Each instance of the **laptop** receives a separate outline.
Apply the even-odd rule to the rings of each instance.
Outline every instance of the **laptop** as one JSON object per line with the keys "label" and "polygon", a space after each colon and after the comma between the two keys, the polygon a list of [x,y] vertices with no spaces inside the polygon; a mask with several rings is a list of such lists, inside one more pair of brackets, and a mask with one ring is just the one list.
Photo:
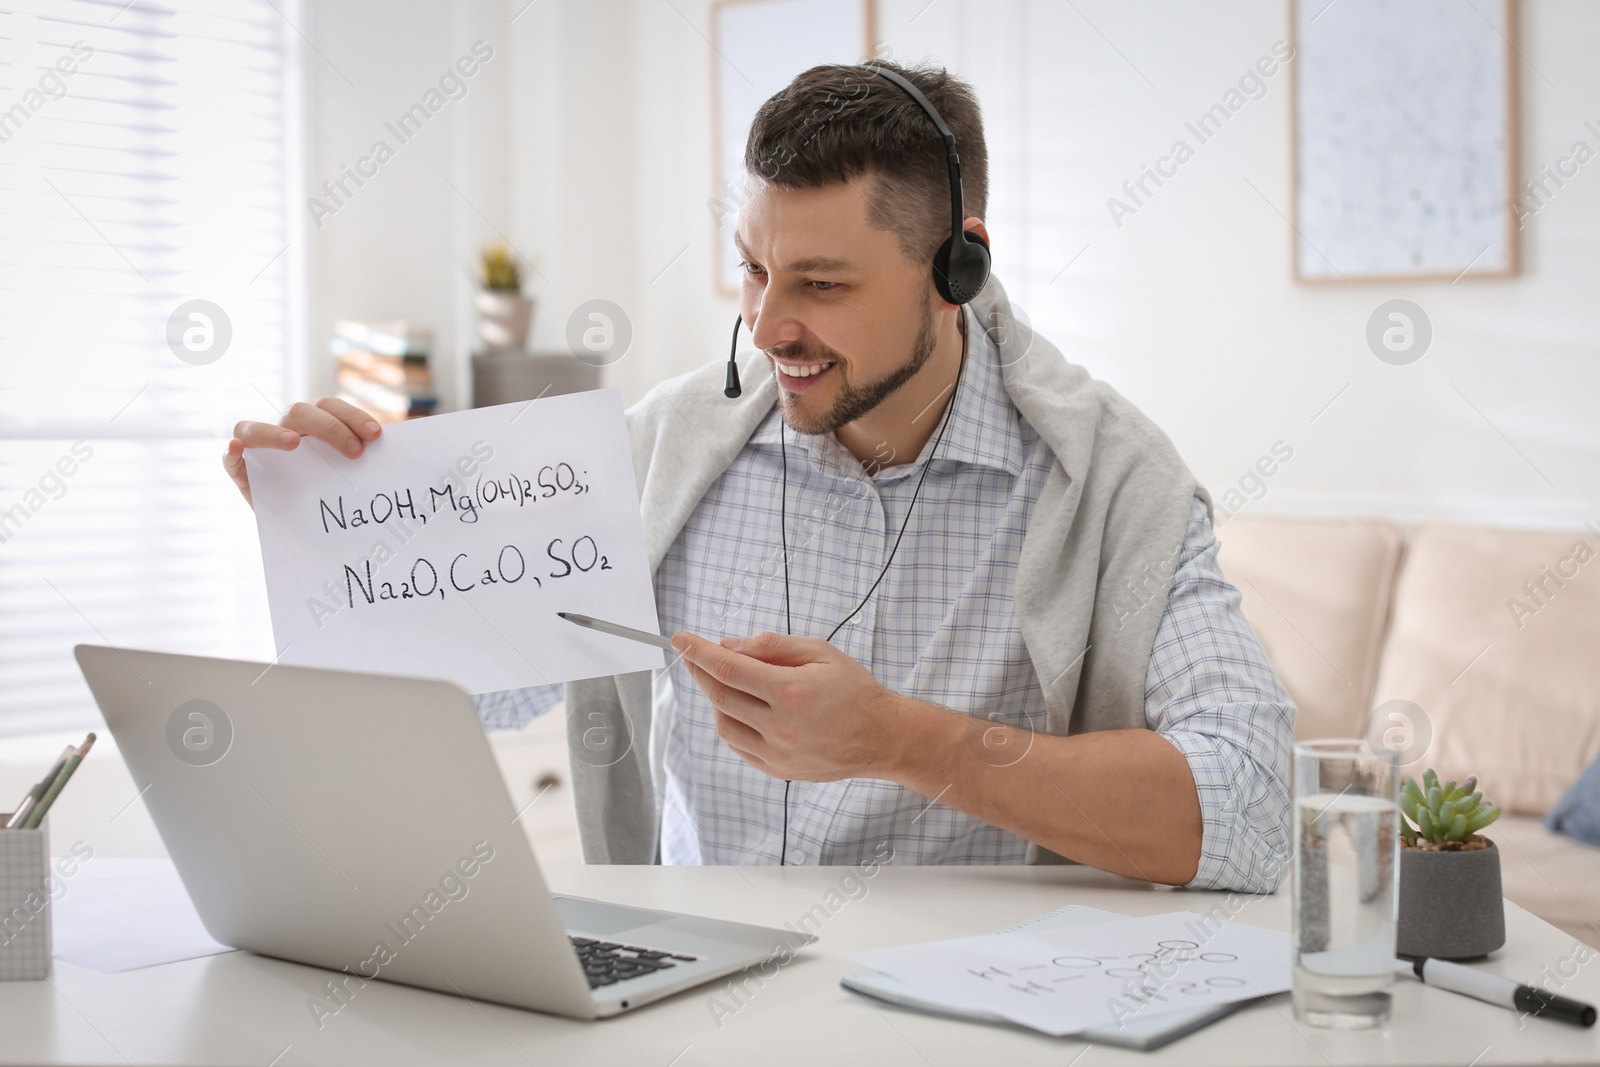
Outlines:
{"label": "laptop", "polygon": [[580,1019],[609,1017],[774,958],[785,964],[815,936],[805,933],[551,894],[523,830],[471,696],[450,682],[84,645],[74,647],[79,665],[206,930],[221,944],[336,971],[331,994],[342,1001],[370,980],[384,980]]}

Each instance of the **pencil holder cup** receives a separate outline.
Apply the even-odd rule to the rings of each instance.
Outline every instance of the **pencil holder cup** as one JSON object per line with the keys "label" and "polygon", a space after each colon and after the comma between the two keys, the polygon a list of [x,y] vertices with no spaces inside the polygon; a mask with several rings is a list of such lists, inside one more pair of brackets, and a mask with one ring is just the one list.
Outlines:
{"label": "pencil holder cup", "polygon": [[[48,819],[47,815],[39,827],[31,830],[0,828],[0,980],[38,980],[46,978],[50,971],[52,947],[50,895],[48,881],[49,868]],[[11,816],[0,813],[0,827]]]}

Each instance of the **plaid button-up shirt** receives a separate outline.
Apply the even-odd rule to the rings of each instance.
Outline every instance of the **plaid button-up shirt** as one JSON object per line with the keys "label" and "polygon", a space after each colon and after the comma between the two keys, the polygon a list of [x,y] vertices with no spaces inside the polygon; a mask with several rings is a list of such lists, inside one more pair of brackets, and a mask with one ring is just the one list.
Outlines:
{"label": "plaid button-up shirt", "polygon": [[[983,739],[989,721],[1042,730],[1045,720],[1042,689],[1017,627],[1013,596],[1019,553],[1032,505],[1055,457],[1009,401],[992,346],[968,310],[971,346],[936,457],[937,428],[913,463],[887,455],[867,468],[831,435],[805,436],[786,429],[789,610],[795,634],[824,637],[858,605],[886,563],[922,472],[931,463],[906,532],[880,585],[832,642],[896,692],[971,714],[973,757],[1002,762],[1024,754],[991,751]],[[1295,710],[1216,560],[1218,546],[1201,499],[1195,498],[1170,593],[1163,606],[1130,598],[1129,611],[1162,610],[1146,679],[1145,720],[1185,756],[1196,783],[1203,819],[1202,857],[1191,887],[1270,891],[1285,875],[1289,828],[1289,769]],[[777,404],[706,494],[661,562],[655,583],[662,633],[687,630],[712,638],[786,628],[779,497],[784,475]],[[778,863],[786,784],[751,767],[717,737],[711,706],[679,657],[656,673],[651,762],[658,775],[662,863]],[[793,782],[788,799],[788,863],[859,864],[886,840],[902,863],[1013,864],[1025,861],[1027,840],[888,781],[851,779],[827,783]],[[562,699],[559,685],[482,696],[479,708],[490,727],[518,727]]]}

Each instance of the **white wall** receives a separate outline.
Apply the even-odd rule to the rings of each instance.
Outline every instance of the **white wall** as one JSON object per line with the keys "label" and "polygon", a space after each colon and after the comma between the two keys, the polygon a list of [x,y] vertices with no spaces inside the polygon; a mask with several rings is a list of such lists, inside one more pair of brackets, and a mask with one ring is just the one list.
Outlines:
{"label": "white wall", "polygon": [[[405,318],[430,325],[437,331],[436,376],[445,407],[459,407],[467,398],[464,359],[470,351],[476,252],[484,240],[502,237],[527,250],[511,218],[510,86],[514,67],[506,6],[499,3],[387,3],[380,0],[310,1],[304,24],[308,144],[305,179],[307,194],[335,209],[331,216],[306,206],[304,221],[309,282],[307,355],[309,391],[319,396],[332,389],[332,359],[326,347],[335,320]],[[428,93],[481,40],[494,53],[463,81],[466,94],[447,102],[404,142],[387,126]],[[320,189],[370,154],[379,140],[394,152],[388,162],[368,164],[377,171],[337,203]]]}
{"label": "white wall", "polygon": [[[1600,278],[1600,162],[1590,163],[1531,220],[1523,234],[1523,275],[1511,281],[1305,287],[1290,282],[1289,83],[1281,73],[1136,214],[1114,225],[1105,202],[1288,32],[1286,0],[1216,0],[1182,5],[1086,0],[882,0],[879,31],[897,58],[934,58],[974,81],[985,107],[991,150],[991,212],[997,273],[1043,334],[1158,420],[1208,487],[1220,494],[1281,439],[1295,450],[1249,512],[1363,513],[1549,525],[1600,517],[1600,367],[1595,290]],[[483,80],[446,112],[454,135],[410,144],[371,187],[313,237],[312,341],[323,345],[332,317],[416,314],[446,328],[460,354],[472,329],[465,266],[487,226],[437,176],[475,183],[477,207],[539,263],[534,347],[563,350],[567,314],[583,300],[604,296],[625,308],[636,332],[633,349],[606,374],[631,403],[662,378],[724,356],[736,302],[712,292],[709,4],[704,0],[553,0],[439,4],[406,2],[317,5],[315,41],[361,88],[356,92],[314,58],[312,184],[361,147],[379,120],[409,103],[483,26],[510,42],[485,71],[504,81],[501,102]],[[1522,157],[1525,174],[1565,154],[1599,113],[1600,72],[1584,52],[1600,35],[1600,6],[1577,0],[1524,0],[1521,19]],[[1431,351],[1411,367],[1385,365],[1365,347],[1364,324],[1377,304],[1400,296],[1422,305],[1435,327]]]}

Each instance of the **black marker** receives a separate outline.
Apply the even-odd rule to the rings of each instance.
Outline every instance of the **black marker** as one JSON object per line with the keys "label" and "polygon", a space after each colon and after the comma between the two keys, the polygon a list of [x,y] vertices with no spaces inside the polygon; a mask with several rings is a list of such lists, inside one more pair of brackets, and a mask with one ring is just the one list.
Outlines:
{"label": "black marker", "polygon": [[1427,984],[1535,1016],[1555,1019],[1585,1027],[1592,1026],[1596,1020],[1596,1007],[1554,994],[1544,990],[1446,960],[1422,957],[1414,961],[1413,969],[1417,977]]}

